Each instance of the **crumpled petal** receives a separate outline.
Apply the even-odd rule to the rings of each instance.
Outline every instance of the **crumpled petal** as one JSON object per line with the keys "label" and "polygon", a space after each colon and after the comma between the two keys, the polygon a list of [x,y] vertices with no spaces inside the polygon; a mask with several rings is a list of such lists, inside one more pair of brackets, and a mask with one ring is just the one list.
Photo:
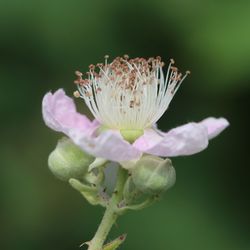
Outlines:
{"label": "crumpled petal", "polygon": [[200,122],[200,124],[205,125],[208,131],[208,135],[209,139],[211,139],[215,137],[221,133],[225,128],[229,126],[229,122],[224,118],[217,118],[209,117]]}
{"label": "crumpled petal", "polygon": [[141,152],[125,141],[119,133],[113,130],[103,132],[97,136],[95,132],[100,125],[96,120],[92,122],[85,116],[77,112],[75,105],[72,99],[66,95],[62,89],[58,89],[54,94],[48,92],[43,99],[42,106],[42,111],[44,120],[47,126],[58,132],[62,132],[71,138],[75,144],[82,148],[82,150],[92,155],[114,161],[125,161],[141,157]]}
{"label": "crumpled petal", "polygon": [[166,133],[160,131],[155,129],[149,129],[144,131],[144,135],[135,141],[134,147],[146,153],[161,156],[167,157],[185,155],[189,155],[197,153],[205,149],[208,145],[208,140],[214,137],[220,133],[224,129],[230,124],[223,118],[216,119],[211,117],[204,120],[199,123],[189,123],[179,127],[173,129]]}
{"label": "crumpled petal", "polygon": [[85,116],[77,112],[75,105],[72,99],[65,94],[64,90],[60,89],[53,94],[50,92],[45,95],[42,102],[42,111],[44,120],[47,126],[51,128],[56,131],[61,132],[68,133],[70,129],[74,128],[78,128],[83,130],[91,128],[92,124],[90,120]]}
{"label": "crumpled petal", "polygon": [[95,136],[86,136],[81,133],[77,133],[81,131],[74,130],[70,134],[70,138],[85,151],[94,156],[104,158],[109,160],[118,162],[141,158],[140,157],[142,153],[139,150],[135,148],[129,143],[123,139],[119,132],[114,130],[110,130],[103,132],[99,135]]}

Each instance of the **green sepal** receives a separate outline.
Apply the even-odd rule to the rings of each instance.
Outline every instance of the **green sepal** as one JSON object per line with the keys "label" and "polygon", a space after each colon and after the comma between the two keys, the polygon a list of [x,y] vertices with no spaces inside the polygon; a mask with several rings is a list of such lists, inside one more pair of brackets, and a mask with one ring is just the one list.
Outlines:
{"label": "green sepal", "polygon": [[131,175],[127,180],[124,186],[123,192],[123,196],[127,204],[130,204],[134,202],[139,198],[142,193],[135,185],[133,181]]}
{"label": "green sepal", "polygon": [[96,170],[89,172],[86,174],[85,175],[83,179],[89,184],[97,187],[101,186],[104,180],[104,173],[103,169],[99,169],[97,170],[96,168]]}
{"label": "green sepal", "polygon": [[119,214],[123,214],[128,211],[131,210],[132,210],[136,211],[141,210],[150,206],[157,200],[155,196],[151,197],[149,197],[149,198],[137,204],[129,205],[126,206],[121,208],[117,209],[117,213]]}
{"label": "green sepal", "polygon": [[89,165],[88,170],[88,172],[91,172],[93,169],[98,168],[105,166],[105,164],[109,161],[103,158],[98,157]]}
{"label": "green sepal", "polygon": [[91,205],[96,205],[100,204],[100,199],[98,195],[98,189],[96,187],[92,187],[82,183],[79,180],[72,178],[69,180],[69,184],[75,189],[80,192]]}
{"label": "green sepal", "polygon": [[126,238],[126,234],[124,234],[120,236],[119,237],[103,246],[103,250],[114,250],[118,248],[125,240]]}

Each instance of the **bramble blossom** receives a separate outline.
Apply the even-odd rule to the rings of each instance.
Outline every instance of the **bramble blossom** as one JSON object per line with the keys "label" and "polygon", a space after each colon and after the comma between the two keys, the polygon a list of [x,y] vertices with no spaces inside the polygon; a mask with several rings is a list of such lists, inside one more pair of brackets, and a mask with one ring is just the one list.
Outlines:
{"label": "bramble blossom", "polygon": [[172,58],[168,66],[166,76],[164,76],[163,69],[164,64],[159,57],[146,59],[141,58],[129,59],[128,56],[115,58],[111,64],[107,63],[107,56],[104,64],[90,65],[86,80],[82,78],[83,74],[78,71],[76,72],[77,78],[76,82],[78,90],[74,94],[75,96],[83,99],[95,118],[92,122],[84,115],[77,112],[75,105],[72,99],[66,95],[62,89],[57,90],[54,94],[50,92],[45,95],[43,99],[42,106],[43,117],[47,126],[54,130],[65,134],[72,139],[74,143],[84,151],[96,157],[104,158],[108,160],[121,162],[140,158],[143,153],[166,157],[195,154],[205,149],[208,145],[208,141],[216,136],[226,128],[229,124],[227,120],[223,118],[216,118],[210,117],[197,123],[191,122],[173,129],[167,132],[163,132],[156,128],[156,123],[167,109],[173,97],[183,81],[189,73],[188,71],[183,77],[177,68],[173,66],[174,62]]}

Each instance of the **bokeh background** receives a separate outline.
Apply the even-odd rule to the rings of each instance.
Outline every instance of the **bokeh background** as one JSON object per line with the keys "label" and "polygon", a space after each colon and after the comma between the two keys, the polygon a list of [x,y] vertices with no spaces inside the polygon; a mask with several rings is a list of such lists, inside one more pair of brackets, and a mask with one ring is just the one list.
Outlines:
{"label": "bokeh background", "polygon": [[[211,142],[209,148],[203,152],[194,156],[175,158],[173,162],[177,172],[177,182],[174,188],[167,192],[161,201],[153,206],[140,212],[129,213],[120,219],[110,235],[110,239],[127,231],[128,237],[121,249],[194,250],[233,250],[250,249],[249,152],[248,136],[250,75],[250,1],[180,0],[128,1],[86,1],[82,0],[62,1],[0,0],[0,82],[1,86],[0,97],[1,122],[0,179],[1,210],[0,219],[0,248],[4,250],[31,250],[77,249],[80,243],[91,239],[103,214],[102,208],[90,206],[80,195],[65,183],[54,178],[47,168],[47,158],[61,136],[47,128],[42,121],[41,110],[41,99],[47,91],[64,88],[70,96],[74,90],[74,71],[78,69],[85,71],[90,63],[103,62],[103,55],[108,54],[112,57],[125,54],[143,57],[160,55],[166,61],[173,57],[182,71],[189,69],[193,72],[184,83],[172,102],[168,111],[159,122],[159,126],[163,131],[189,121],[198,121],[208,116],[227,117],[231,125],[225,132]],[[81,101],[77,100],[78,109],[87,112]]]}

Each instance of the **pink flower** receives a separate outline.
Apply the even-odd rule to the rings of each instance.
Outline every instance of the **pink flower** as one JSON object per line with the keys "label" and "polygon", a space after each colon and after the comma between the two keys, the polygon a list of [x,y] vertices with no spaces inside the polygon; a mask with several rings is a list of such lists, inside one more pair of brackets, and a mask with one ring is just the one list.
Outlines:
{"label": "pink flower", "polygon": [[[173,59],[169,65],[165,79],[162,68],[163,64],[159,58],[146,60],[141,58],[131,59],[125,58],[117,58],[109,65],[106,60],[105,65],[98,64],[99,69],[99,73],[94,72],[95,66],[90,64],[90,72],[87,73],[88,79],[83,80],[81,72],[76,72],[78,78],[76,82],[78,86],[78,90],[74,95],[83,99],[96,119],[92,122],[84,115],[77,112],[73,101],[70,97],[66,96],[62,89],[57,90],[54,94],[48,93],[43,97],[42,107],[43,117],[46,125],[54,130],[65,134],[72,139],[75,144],[82,148],[82,150],[92,155],[110,160],[119,162],[137,159],[144,153],[166,157],[195,154],[205,149],[208,145],[208,140],[213,138],[225,129],[229,124],[227,120],[223,118],[218,119],[211,117],[197,123],[192,122],[173,129],[166,133],[157,129],[154,125],[167,109],[174,95],[187,74],[183,78],[178,72],[177,68],[173,67]],[[132,135],[133,139],[133,143],[129,143],[126,139],[127,134]]]}

